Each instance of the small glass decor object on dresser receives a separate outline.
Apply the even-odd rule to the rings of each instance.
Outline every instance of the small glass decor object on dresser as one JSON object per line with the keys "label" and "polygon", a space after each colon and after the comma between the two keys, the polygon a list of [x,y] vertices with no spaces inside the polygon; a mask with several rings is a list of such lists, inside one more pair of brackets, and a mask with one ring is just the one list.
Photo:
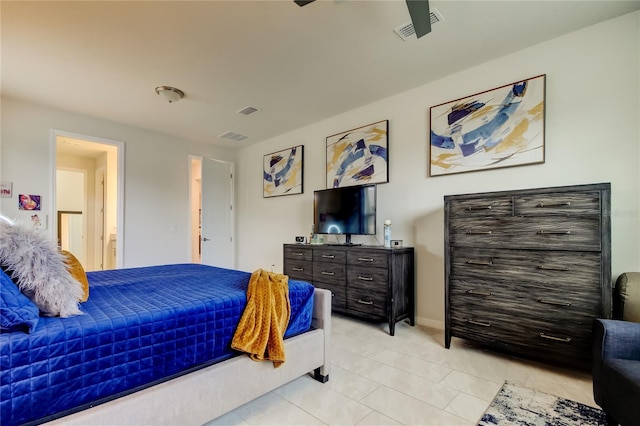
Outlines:
{"label": "small glass decor object on dresser", "polygon": [[384,247],[389,248],[391,247],[391,220],[385,220],[384,223]]}

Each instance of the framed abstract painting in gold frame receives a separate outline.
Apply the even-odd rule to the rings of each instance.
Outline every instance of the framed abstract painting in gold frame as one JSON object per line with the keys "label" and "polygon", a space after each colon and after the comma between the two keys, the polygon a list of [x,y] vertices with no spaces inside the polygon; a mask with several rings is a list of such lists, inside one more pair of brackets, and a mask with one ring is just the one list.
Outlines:
{"label": "framed abstract painting in gold frame", "polygon": [[429,176],[436,176],[523,165],[545,163],[545,74],[515,82],[493,89],[431,107],[430,111],[429,162]]}
{"label": "framed abstract painting in gold frame", "polygon": [[384,120],[334,135],[326,137],[326,188],[334,188],[376,183],[385,183],[389,181],[388,145],[389,121]]}
{"label": "framed abstract painting in gold frame", "polygon": [[263,159],[263,198],[286,195],[303,194],[303,160],[304,146],[300,145],[265,155]]}

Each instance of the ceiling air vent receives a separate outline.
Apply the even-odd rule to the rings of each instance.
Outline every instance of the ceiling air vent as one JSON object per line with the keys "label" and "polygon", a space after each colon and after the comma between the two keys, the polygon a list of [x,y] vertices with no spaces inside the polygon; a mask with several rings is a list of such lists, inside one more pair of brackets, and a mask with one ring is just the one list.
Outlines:
{"label": "ceiling air vent", "polygon": [[[411,21],[410,21],[405,24],[401,25],[393,30],[401,38],[405,41],[409,39],[416,40],[415,30]],[[444,21],[442,14],[435,8],[430,10],[430,18],[431,26],[439,22]]]}
{"label": "ceiling air vent", "polygon": [[240,141],[244,140],[248,138],[247,136],[232,132],[228,131],[218,135],[219,138],[223,138],[232,140],[236,141]]}
{"label": "ceiling air vent", "polygon": [[238,113],[247,116],[254,113],[258,111],[258,109],[254,107],[250,106],[248,106],[244,108],[236,112]]}

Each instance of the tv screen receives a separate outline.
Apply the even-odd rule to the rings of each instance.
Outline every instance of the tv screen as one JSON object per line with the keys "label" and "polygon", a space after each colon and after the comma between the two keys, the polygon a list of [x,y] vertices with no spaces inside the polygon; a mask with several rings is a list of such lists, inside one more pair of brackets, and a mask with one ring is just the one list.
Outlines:
{"label": "tv screen", "polygon": [[348,236],[346,244],[350,244],[350,235],[374,235],[376,231],[376,185],[364,185],[314,191],[314,232],[318,234],[340,234]]}

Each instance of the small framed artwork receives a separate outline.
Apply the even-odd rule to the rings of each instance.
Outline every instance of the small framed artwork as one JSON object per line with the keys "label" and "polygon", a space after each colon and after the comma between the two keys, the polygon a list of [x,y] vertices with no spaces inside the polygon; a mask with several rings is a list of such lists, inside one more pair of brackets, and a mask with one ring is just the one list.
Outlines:
{"label": "small framed artwork", "polygon": [[41,214],[35,213],[31,215],[30,216],[30,220],[32,224],[32,228],[35,230],[47,230],[48,228],[48,217],[49,216]]}
{"label": "small framed artwork", "polygon": [[303,157],[304,145],[297,146],[265,155],[263,161],[263,198],[286,195],[303,194]]}
{"label": "small framed artwork", "polygon": [[35,195],[19,194],[18,201],[18,206],[19,210],[32,210],[37,211],[41,210],[41,195]]}
{"label": "small framed artwork", "polygon": [[0,184],[0,197],[5,198],[11,198],[13,194],[12,191],[12,182],[8,181],[1,181]]}
{"label": "small framed artwork", "polygon": [[483,92],[434,106],[430,108],[429,175],[436,176],[524,165],[545,163],[545,75],[540,75]]}
{"label": "small framed artwork", "polygon": [[330,136],[326,138],[326,188],[334,188],[376,183],[385,183],[389,181],[388,145],[389,121],[385,120]]}

